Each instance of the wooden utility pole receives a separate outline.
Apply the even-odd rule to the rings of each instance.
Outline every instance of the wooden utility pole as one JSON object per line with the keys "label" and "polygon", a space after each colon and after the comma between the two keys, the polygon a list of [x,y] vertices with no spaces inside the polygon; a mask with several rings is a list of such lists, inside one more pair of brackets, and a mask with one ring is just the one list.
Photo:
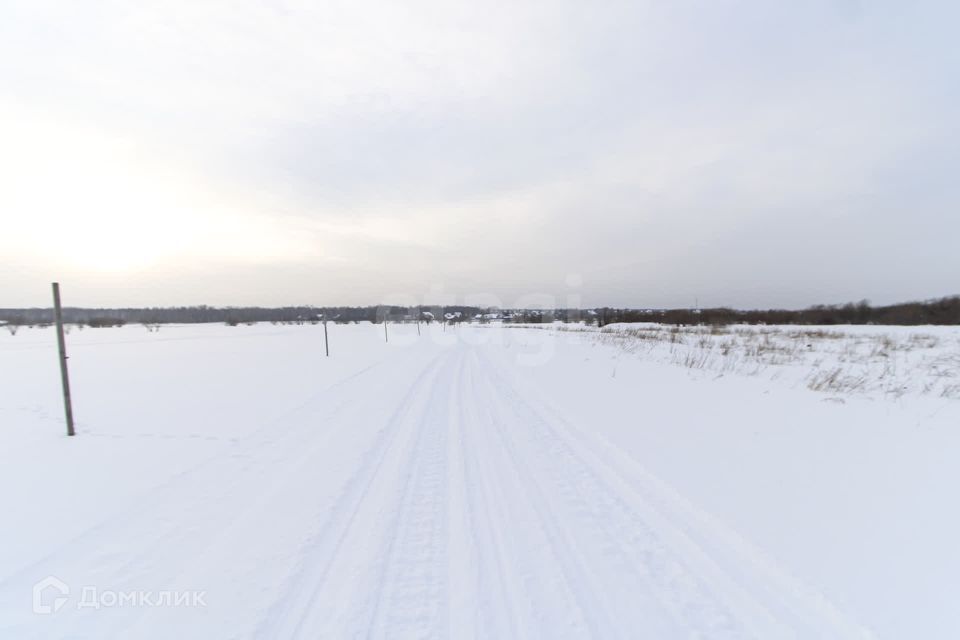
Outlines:
{"label": "wooden utility pole", "polygon": [[70,392],[65,343],[59,287],[59,283],[53,282],[52,287],[54,302],[54,309],[59,355],[66,423],[68,436],[74,436],[75,432]]}
{"label": "wooden utility pole", "polygon": [[386,342],[390,341],[388,339],[387,320],[385,316],[383,325],[384,323],[385,342]]}

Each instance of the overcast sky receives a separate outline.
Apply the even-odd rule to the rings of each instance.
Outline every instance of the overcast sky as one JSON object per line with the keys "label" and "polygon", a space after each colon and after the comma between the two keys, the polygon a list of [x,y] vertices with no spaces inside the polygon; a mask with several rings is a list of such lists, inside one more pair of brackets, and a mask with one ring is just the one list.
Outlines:
{"label": "overcast sky", "polygon": [[49,304],[49,281],[59,279],[69,305],[374,304],[404,296],[424,302],[483,294],[509,307],[537,292],[590,306],[792,306],[866,299],[879,303],[960,294],[960,4],[953,2],[637,0],[631,2],[535,1],[172,2],[0,0],[0,307]]}

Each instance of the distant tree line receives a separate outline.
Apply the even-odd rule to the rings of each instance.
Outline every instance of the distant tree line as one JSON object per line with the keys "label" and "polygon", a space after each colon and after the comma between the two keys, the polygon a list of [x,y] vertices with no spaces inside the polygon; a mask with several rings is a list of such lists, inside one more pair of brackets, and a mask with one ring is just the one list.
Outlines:
{"label": "distant tree line", "polygon": [[745,324],[859,325],[866,324],[889,325],[960,325],[960,295],[928,301],[903,303],[883,306],[872,306],[866,301],[837,305],[819,305],[800,310],[771,309],[767,310],[739,310],[728,308],[653,310],[619,309],[605,308],[596,310],[598,325],[602,325],[618,322],[649,322],[678,325],[712,324],[721,325],[740,323]]}
{"label": "distant tree line", "polygon": [[[274,308],[260,307],[216,307],[202,305],[198,306],[137,308],[93,308],[63,307],[63,322],[91,326],[118,326],[129,323],[154,325],[165,324],[224,323],[234,325],[261,322],[286,323],[290,324],[326,321],[340,323],[373,322],[371,323],[428,320],[443,321],[443,313],[459,313],[458,318],[472,317],[483,310],[476,307],[455,306],[439,308],[426,306],[418,307],[380,306],[354,307],[329,307],[295,306]],[[0,322],[19,325],[47,325],[53,322],[52,308],[0,309]]]}
{"label": "distant tree line", "polygon": [[[941,299],[873,307],[866,301],[841,305],[820,305],[801,310],[739,310],[728,308],[690,309],[625,309],[621,308],[573,309],[520,309],[506,310],[465,306],[436,307],[432,306],[408,307],[397,306],[329,307],[296,306],[275,308],[257,307],[220,307],[202,306],[154,308],[63,308],[63,316],[66,323],[99,327],[138,323],[147,325],[209,323],[244,324],[260,322],[287,323],[316,323],[325,320],[338,323],[371,322],[484,322],[492,320],[515,323],[583,322],[601,326],[618,322],[649,322],[680,325],[713,324],[801,324],[960,325],[960,295]],[[52,308],[11,309],[0,309],[0,322],[9,326],[46,325],[52,323]]]}

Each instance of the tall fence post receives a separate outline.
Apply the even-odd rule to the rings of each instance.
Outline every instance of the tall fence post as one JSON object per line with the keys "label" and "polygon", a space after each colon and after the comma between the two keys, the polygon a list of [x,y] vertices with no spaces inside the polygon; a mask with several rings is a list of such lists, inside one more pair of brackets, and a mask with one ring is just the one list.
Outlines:
{"label": "tall fence post", "polygon": [[329,344],[327,326],[327,319],[324,317],[323,323],[325,343],[325,348],[326,356],[329,357]]}
{"label": "tall fence post", "polygon": [[387,321],[385,316],[384,320],[384,324],[385,342],[389,342],[388,337]]}
{"label": "tall fence post", "polygon": [[54,309],[59,355],[60,366],[67,431],[67,436],[74,436],[75,433],[67,365],[67,359],[63,326],[61,303],[59,287],[59,283],[53,282],[52,287],[54,302]]}

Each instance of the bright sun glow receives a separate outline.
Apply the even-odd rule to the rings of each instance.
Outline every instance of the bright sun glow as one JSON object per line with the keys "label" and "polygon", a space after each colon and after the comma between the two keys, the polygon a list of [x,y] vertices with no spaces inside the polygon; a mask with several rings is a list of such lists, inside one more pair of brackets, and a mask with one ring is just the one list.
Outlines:
{"label": "bright sun glow", "polygon": [[4,247],[5,253],[16,254],[26,252],[69,267],[109,272],[122,272],[145,267],[180,250],[184,241],[172,219],[182,215],[166,189],[158,189],[151,182],[151,177],[133,169],[136,150],[121,140],[108,139],[94,132],[42,123],[23,118],[3,118],[5,122],[18,124],[16,130],[3,131],[7,146],[0,160],[0,169],[9,181],[0,194],[0,204],[10,219],[8,223],[17,231],[7,238],[18,238],[18,245]]}
{"label": "bright sun glow", "polygon": [[0,195],[0,208],[5,212],[7,233],[0,237],[0,248],[5,256],[39,258],[54,267],[119,275],[190,258],[223,257],[251,260],[301,255],[312,250],[307,236],[283,231],[255,212],[220,201],[202,181],[188,171],[176,169],[177,160],[121,139],[105,137],[101,132],[33,120],[22,116],[4,118],[0,130],[6,146],[0,156],[0,169],[4,182]]}

